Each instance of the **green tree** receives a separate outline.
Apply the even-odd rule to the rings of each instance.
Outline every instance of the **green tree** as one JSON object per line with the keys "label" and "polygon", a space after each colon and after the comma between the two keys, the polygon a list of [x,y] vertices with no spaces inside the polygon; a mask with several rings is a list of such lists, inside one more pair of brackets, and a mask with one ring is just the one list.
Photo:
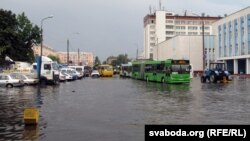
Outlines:
{"label": "green tree", "polygon": [[103,64],[107,64],[107,61],[103,61],[102,65]]}
{"label": "green tree", "polygon": [[41,32],[40,28],[36,25],[33,25],[24,13],[23,13],[17,16],[18,27],[18,30],[17,30],[19,42],[19,46],[16,46],[16,51],[17,51],[15,55],[17,60],[22,61],[26,61],[30,62],[34,61],[34,56],[32,48],[33,45],[40,43],[40,36]]}
{"label": "green tree", "polygon": [[[16,15],[14,14],[10,11],[6,11],[2,9],[0,9],[0,63],[2,64],[4,61],[5,55],[10,55],[8,54],[11,50],[11,49],[14,45],[14,44],[18,42],[17,38],[17,34],[16,32],[18,23],[16,19]],[[12,57],[11,55],[10,57]]]}
{"label": "green tree", "polygon": [[128,55],[126,54],[122,55],[124,54],[121,54],[117,56],[117,61],[116,59],[115,65],[127,64],[130,60],[128,59]]}
{"label": "green tree", "polygon": [[10,11],[5,11],[7,10],[0,9],[0,63],[4,62],[4,57],[7,55],[14,60],[31,62],[35,59],[34,58],[32,47],[35,43],[36,44],[40,43],[40,35],[41,31],[38,26],[32,24],[29,20],[25,15],[24,13],[21,14],[17,16]]}
{"label": "green tree", "polygon": [[56,56],[52,55],[48,55],[48,57],[54,61],[58,61],[56,62],[60,63],[60,59]]}
{"label": "green tree", "polygon": [[101,63],[101,62],[98,57],[97,55],[95,58],[94,65],[100,65]]}

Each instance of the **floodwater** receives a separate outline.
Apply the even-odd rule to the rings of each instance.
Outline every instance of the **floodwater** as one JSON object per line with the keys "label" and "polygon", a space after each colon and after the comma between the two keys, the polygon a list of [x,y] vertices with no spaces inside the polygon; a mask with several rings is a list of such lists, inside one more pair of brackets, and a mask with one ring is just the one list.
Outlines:
{"label": "floodwater", "polygon": [[[148,82],[130,79],[124,79],[117,77],[107,78],[94,79],[90,78],[69,82],[62,83],[58,86],[28,86],[21,88],[0,88],[0,140],[30,140],[53,141],[57,140],[64,141],[99,141],[140,141],[144,140],[144,125],[147,124],[250,124],[250,86],[249,88],[250,79],[237,79],[227,84],[200,83],[199,78],[194,78],[190,84],[172,85]],[[37,107],[40,111],[40,117],[38,126],[25,126],[23,120],[23,110],[28,107]]]}

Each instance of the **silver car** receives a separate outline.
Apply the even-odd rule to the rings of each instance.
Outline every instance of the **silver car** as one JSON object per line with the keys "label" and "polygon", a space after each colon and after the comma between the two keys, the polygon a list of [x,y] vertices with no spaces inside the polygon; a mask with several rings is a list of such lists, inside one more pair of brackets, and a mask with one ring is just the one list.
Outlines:
{"label": "silver car", "polygon": [[20,77],[24,82],[25,85],[34,85],[38,84],[39,80],[30,75],[26,74],[20,74],[21,77]]}
{"label": "silver car", "polygon": [[16,78],[16,77],[9,74],[0,74],[0,86],[5,87],[17,87],[24,86],[24,81],[18,78]]}

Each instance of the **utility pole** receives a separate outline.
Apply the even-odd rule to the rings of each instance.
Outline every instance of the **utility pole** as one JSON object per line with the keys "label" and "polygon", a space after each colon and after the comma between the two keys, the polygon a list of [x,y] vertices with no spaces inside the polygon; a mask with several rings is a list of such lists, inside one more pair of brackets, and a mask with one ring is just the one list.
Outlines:
{"label": "utility pole", "polygon": [[69,65],[69,39],[67,39],[67,65]]}
{"label": "utility pole", "polygon": [[137,47],[136,56],[136,61],[138,58],[138,49]]}
{"label": "utility pole", "polygon": [[204,35],[204,27],[205,29],[204,24],[204,15],[206,14],[202,13],[202,48],[203,62],[203,70],[205,70],[205,62],[206,58],[205,55],[205,48]]}
{"label": "utility pole", "polygon": [[80,52],[78,47],[78,65],[80,65],[79,58],[79,56]]}

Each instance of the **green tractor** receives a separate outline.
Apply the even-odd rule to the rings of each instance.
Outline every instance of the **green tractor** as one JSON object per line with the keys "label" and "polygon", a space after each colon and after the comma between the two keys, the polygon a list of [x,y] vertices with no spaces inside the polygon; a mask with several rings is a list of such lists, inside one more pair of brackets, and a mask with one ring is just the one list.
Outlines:
{"label": "green tractor", "polygon": [[208,69],[204,71],[203,75],[201,77],[201,82],[204,83],[208,80],[207,79],[211,82],[216,83],[219,81],[222,82],[226,82],[230,81],[229,77],[230,75],[231,74],[227,71],[225,63],[221,62],[217,62],[215,63],[211,63],[210,62],[209,67]]}

